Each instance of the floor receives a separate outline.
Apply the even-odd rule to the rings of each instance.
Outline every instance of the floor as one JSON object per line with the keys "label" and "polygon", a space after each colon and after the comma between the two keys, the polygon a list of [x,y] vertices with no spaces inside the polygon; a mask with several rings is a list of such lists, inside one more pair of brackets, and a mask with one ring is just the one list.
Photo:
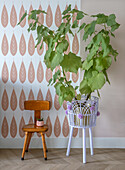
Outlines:
{"label": "floor", "polygon": [[94,149],[94,156],[90,156],[89,151],[89,149],[87,149],[87,163],[85,164],[82,163],[82,149],[71,149],[70,155],[69,157],[65,157],[66,149],[48,149],[48,160],[46,161],[44,160],[43,155],[43,151],[39,149],[30,149],[28,153],[25,154],[25,160],[21,162],[21,151],[23,150],[17,149],[0,149],[0,170],[84,170],[125,170],[125,149]]}

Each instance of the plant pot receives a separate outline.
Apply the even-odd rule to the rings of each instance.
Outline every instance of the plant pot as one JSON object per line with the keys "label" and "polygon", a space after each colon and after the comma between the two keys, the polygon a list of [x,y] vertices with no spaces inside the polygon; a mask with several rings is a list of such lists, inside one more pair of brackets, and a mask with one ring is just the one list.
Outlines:
{"label": "plant pot", "polygon": [[39,121],[37,119],[36,123],[36,126],[43,126],[44,125],[44,121]]}
{"label": "plant pot", "polygon": [[67,108],[70,108],[68,109],[69,121],[69,125],[73,126],[88,127],[92,127],[96,125],[96,120],[98,108],[98,98],[93,96],[92,95],[91,99],[86,100],[86,96],[82,96],[82,99],[80,100],[73,100],[72,103],[68,102],[67,103]]}

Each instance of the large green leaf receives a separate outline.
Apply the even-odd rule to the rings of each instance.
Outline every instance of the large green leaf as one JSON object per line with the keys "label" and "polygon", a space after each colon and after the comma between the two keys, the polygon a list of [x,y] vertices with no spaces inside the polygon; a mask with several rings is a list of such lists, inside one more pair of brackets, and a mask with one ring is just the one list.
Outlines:
{"label": "large green leaf", "polygon": [[102,45],[103,53],[103,57],[107,56],[110,52],[109,48],[109,44],[107,43],[106,38],[102,36]]}
{"label": "large green leaf", "polygon": [[62,83],[58,82],[54,85],[54,86],[56,90],[56,93],[59,97],[60,93],[60,87],[64,86],[63,85]]}
{"label": "large green leaf", "polygon": [[108,16],[107,25],[110,26],[117,24],[116,23],[115,18],[116,20],[116,18],[115,14],[112,14]]}
{"label": "large green leaf", "polygon": [[95,56],[98,51],[99,47],[98,45],[94,44],[89,53],[87,56],[87,60],[89,61]]}
{"label": "large green leaf", "polygon": [[112,62],[112,60],[111,56],[108,56],[104,57],[96,57],[94,60],[94,67],[97,71],[101,71],[105,69],[108,69],[110,66]]}
{"label": "large green leaf", "polygon": [[84,70],[88,70],[92,67],[90,66],[93,66],[93,60],[87,61],[87,58],[82,65],[82,69]]}
{"label": "large green leaf", "polygon": [[63,70],[65,70],[67,73],[67,71],[77,73],[79,68],[81,68],[82,65],[81,58],[77,56],[73,53],[70,52],[67,56],[65,53],[63,61],[59,64],[62,66]]}
{"label": "large green leaf", "polygon": [[111,32],[113,32],[117,29],[119,28],[120,24],[117,23],[111,27]]}
{"label": "large green leaf", "polygon": [[82,11],[80,11],[77,13],[76,20],[81,20],[84,16]]}
{"label": "large green leaf", "polygon": [[88,84],[87,80],[83,79],[80,84],[80,89],[79,89],[82,95],[83,94],[88,94],[92,92],[90,86]]}
{"label": "large green leaf", "polygon": [[94,75],[89,79],[88,80],[88,85],[91,87],[92,91],[97,90],[102,88],[105,83],[105,78],[103,72],[98,72],[100,73],[96,72],[91,73]]}
{"label": "large green leaf", "polygon": [[63,55],[62,54],[58,52],[52,51],[50,56],[50,60],[51,70],[53,70],[56,66],[60,65],[60,64],[63,60]]}
{"label": "large green leaf", "polygon": [[59,42],[56,48],[57,52],[62,53],[67,50],[69,44],[68,41],[64,39],[63,41]]}

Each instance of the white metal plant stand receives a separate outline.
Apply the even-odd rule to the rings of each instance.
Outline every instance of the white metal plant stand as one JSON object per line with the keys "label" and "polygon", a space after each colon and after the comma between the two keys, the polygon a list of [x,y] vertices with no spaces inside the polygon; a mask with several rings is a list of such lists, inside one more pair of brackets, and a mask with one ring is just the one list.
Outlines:
{"label": "white metal plant stand", "polygon": [[71,128],[70,131],[70,133],[68,145],[66,156],[69,156],[70,151],[71,143],[73,132],[73,128],[82,128],[83,130],[83,163],[86,163],[86,128],[89,128],[90,146],[91,155],[93,155],[93,144],[92,129],[96,124],[96,120],[98,113],[99,115],[98,108],[98,98],[92,96],[91,99],[86,100],[86,96],[82,96],[82,99],[80,100],[74,100],[72,103],[68,102],[67,103],[67,111],[69,118],[69,124]]}

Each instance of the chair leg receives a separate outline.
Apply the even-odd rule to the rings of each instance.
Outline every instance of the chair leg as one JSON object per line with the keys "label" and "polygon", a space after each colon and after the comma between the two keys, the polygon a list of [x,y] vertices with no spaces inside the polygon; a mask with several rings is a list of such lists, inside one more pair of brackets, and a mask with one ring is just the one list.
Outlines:
{"label": "chair leg", "polygon": [[45,136],[42,132],[41,134],[43,146],[44,155],[44,159],[47,160],[46,148],[45,137]]}
{"label": "chair leg", "polygon": [[93,152],[93,141],[92,132],[92,128],[89,128],[89,133],[90,141],[90,145],[91,155],[95,154]]}
{"label": "chair leg", "polygon": [[70,151],[71,143],[73,132],[73,127],[71,126],[69,139],[67,151],[66,156],[69,156]]}
{"label": "chair leg", "polygon": [[86,130],[87,129],[83,128],[83,163],[86,163]]}
{"label": "chair leg", "polygon": [[[48,151],[46,144],[46,141],[45,144],[45,149],[47,153]],[[44,133],[44,137],[45,139],[45,135]]]}
{"label": "chair leg", "polygon": [[28,133],[28,137],[27,144],[25,152],[28,152],[29,145],[31,140],[32,135],[32,131],[31,133]]}
{"label": "chair leg", "polygon": [[24,147],[23,148],[21,160],[24,160],[24,156],[26,147],[28,136],[28,132],[25,132],[25,136]]}

